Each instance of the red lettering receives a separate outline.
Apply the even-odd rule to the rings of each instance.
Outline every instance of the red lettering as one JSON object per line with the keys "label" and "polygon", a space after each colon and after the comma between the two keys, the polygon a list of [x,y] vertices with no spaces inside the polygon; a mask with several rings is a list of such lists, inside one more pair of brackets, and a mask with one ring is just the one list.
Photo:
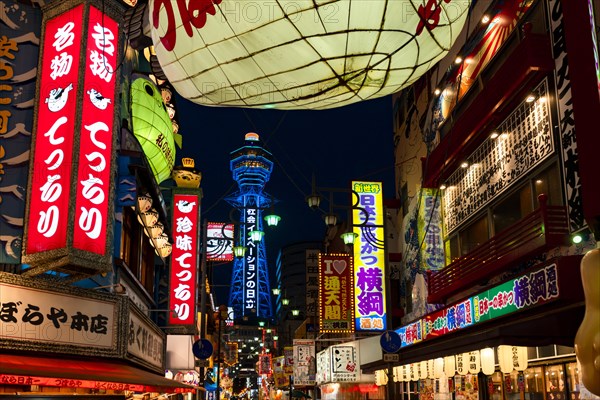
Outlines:
{"label": "red lettering", "polygon": [[[418,13],[420,20],[416,30],[416,36],[420,35],[425,27],[430,31],[434,29],[438,26],[442,9],[440,8],[441,3],[438,4],[438,0],[429,0],[425,6],[421,5],[418,9]],[[452,0],[444,0],[445,3],[448,3]]]}
{"label": "red lettering", "polygon": [[[177,6],[182,23],[188,37],[193,37],[192,25],[199,30],[205,26],[207,19],[207,14],[214,16],[216,13],[215,5],[219,5],[223,0],[199,0],[192,2],[186,7],[186,0],[177,0]],[[176,34],[175,17],[172,0],[155,0],[152,16],[152,21],[154,28],[159,28],[159,13],[164,5],[164,11],[167,15],[167,27],[165,35],[159,38],[161,42],[167,51],[172,51],[176,43]]]}

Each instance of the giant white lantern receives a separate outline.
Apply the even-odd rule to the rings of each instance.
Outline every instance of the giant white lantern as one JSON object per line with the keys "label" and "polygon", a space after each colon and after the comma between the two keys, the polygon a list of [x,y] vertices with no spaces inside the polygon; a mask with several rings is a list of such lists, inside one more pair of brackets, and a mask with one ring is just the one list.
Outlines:
{"label": "giant white lantern", "polygon": [[462,29],[470,6],[470,0],[255,0],[207,0],[191,2],[166,0],[150,0],[149,19],[154,50],[165,74],[181,96],[203,105],[290,109],[320,109],[337,107],[393,93],[413,83],[447,53]]}

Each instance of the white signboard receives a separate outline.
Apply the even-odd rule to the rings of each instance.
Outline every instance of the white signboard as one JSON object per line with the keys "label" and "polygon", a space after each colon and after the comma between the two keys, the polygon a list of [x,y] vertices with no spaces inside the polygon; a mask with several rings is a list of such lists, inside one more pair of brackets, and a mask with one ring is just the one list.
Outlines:
{"label": "white signboard", "polygon": [[163,367],[163,358],[164,342],[163,338],[152,329],[151,325],[145,322],[141,318],[130,312],[129,321],[129,330],[127,344],[127,352],[149,363],[162,369]]}
{"label": "white signboard", "polygon": [[80,346],[88,348],[99,348],[110,349],[116,347],[116,337],[117,307],[116,303],[94,299],[88,299],[78,296],[0,283],[0,338]]}
{"label": "white signboard", "polygon": [[355,346],[340,345],[338,346],[331,346],[331,372],[332,382],[354,382],[358,381],[358,375],[360,368],[357,361],[358,360]]}
{"label": "white signboard", "polygon": [[331,381],[331,365],[330,360],[331,348],[327,348],[317,354],[317,370],[316,383],[321,384],[326,383]]}
{"label": "white signboard", "polygon": [[316,377],[315,340],[297,339],[293,339],[294,363],[293,369],[294,375],[293,383],[297,386],[314,386]]}

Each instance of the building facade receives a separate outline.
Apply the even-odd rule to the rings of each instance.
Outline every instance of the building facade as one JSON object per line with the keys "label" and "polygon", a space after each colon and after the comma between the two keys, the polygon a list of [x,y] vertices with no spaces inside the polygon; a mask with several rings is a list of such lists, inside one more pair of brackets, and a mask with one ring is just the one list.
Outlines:
{"label": "building facade", "polygon": [[398,222],[403,226],[400,290],[405,308],[401,326],[393,328],[401,339],[400,361],[389,364],[371,360],[362,368],[377,369],[378,383],[387,385],[394,398],[545,399],[598,398],[585,388],[574,350],[575,336],[584,316],[585,302],[580,272],[581,256],[596,248],[600,235],[598,224],[600,194],[594,180],[599,168],[592,149],[599,145],[592,116],[600,110],[597,67],[597,3],[554,0],[534,1],[475,2],[462,38],[449,55],[413,86],[394,96],[397,193],[403,208]]}

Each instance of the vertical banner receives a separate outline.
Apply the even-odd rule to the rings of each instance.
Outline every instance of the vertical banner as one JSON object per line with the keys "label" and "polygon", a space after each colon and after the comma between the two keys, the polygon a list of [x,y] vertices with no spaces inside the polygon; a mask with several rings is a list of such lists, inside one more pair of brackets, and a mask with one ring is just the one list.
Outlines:
{"label": "vertical banner", "polygon": [[40,83],[37,118],[37,128],[34,141],[34,156],[30,170],[26,253],[30,255],[37,253],[65,248],[67,239],[67,228],[70,223],[68,216],[73,158],[73,150],[77,100],[80,56],[82,49],[83,5],[80,5],[46,22],[43,43],[43,53],[39,75]]}
{"label": "vertical banner", "polygon": [[283,356],[273,358],[273,376],[275,387],[281,388],[289,386],[289,377],[285,375],[284,371],[285,361],[285,357]]}
{"label": "vertical banner", "polygon": [[352,194],[358,198],[352,198],[353,210],[353,230],[358,236],[354,246],[355,318],[355,329],[361,331],[385,331],[387,327],[386,304],[385,300],[386,294],[385,245],[382,186],[382,182],[368,182],[352,181]]}
{"label": "vertical banner", "polygon": [[258,370],[259,375],[267,375],[271,374],[272,369],[271,368],[271,361],[272,355],[267,353],[264,353],[259,355],[259,372]]}
{"label": "vertical banner", "polygon": [[293,339],[294,359],[294,376],[293,381],[295,386],[314,386],[316,382],[316,364],[315,341],[307,339]]}
{"label": "vertical banner", "polygon": [[94,7],[90,5],[87,36],[87,47],[85,51],[84,93],[81,120],[79,157],[76,190],[76,199],[73,248],[103,255],[107,254],[107,228],[113,219],[109,215],[109,204],[111,180],[114,108],[116,89],[116,77],[114,73],[118,62],[118,23]]}
{"label": "vertical banner", "polygon": [[248,207],[244,209],[244,226],[243,243],[248,249],[245,258],[244,281],[244,315],[256,314],[258,305],[258,262],[259,252],[258,246],[260,245],[249,238],[249,233],[259,228],[257,221],[257,208],[253,207]]}
{"label": "vertical banner", "polygon": [[317,319],[319,308],[318,302],[319,298],[319,249],[309,249],[305,251],[306,275],[306,317]]}
{"label": "vertical banner", "polygon": [[324,350],[319,352],[317,355],[317,370],[316,383],[319,385],[325,383],[331,382],[331,355],[332,347],[329,347]]}
{"label": "vertical banner", "polygon": [[2,18],[5,23],[2,27],[3,44],[0,56],[0,129],[0,213],[3,217],[0,221],[0,264],[19,264],[21,260],[23,228],[25,209],[25,190],[27,184],[35,99],[36,74],[38,62],[42,15],[40,8],[21,3],[18,7],[4,7]]}
{"label": "vertical banner", "polygon": [[169,313],[168,324],[191,325],[195,324],[195,309],[197,278],[196,278],[198,246],[199,204],[199,197],[195,194],[183,194],[175,193],[173,201],[173,222],[172,226],[174,243],[171,257],[172,261],[171,266],[169,296],[170,309],[174,311]]}
{"label": "vertical banner", "polygon": [[319,256],[319,331],[324,333],[343,332],[354,332],[354,274],[353,257],[347,254],[324,254]]}

